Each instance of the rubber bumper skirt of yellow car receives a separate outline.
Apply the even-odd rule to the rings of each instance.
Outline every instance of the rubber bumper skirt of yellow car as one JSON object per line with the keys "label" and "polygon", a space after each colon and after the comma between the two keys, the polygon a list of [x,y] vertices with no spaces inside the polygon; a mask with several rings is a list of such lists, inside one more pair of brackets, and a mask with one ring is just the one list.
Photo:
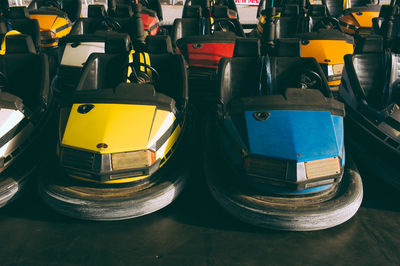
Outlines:
{"label": "rubber bumper skirt of yellow car", "polygon": [[343,223],[350,219],[357,211],[361,204],[363,196],[363,190],[361,178],[355,165],[350,159],[347,160],[343,178],[338,187],[334,187],[327,191],[307,196],[286,198],[264,193],[259,191],[255,191],[237,184],[234,172],[224,165],[221,161],[216,159],[217,156],[221,157],[223,155],[209,156],[216,153],[210,151],[218,146],[209,139],[204,158],[205,164],[205,172],[209,189],[212,195],[223,208],[232,215],[241,220],[247,223],[266,228],[278,230],[295,231],[310,231],[323,229],[332,227]]}
{"label": "rubber bumper skirt of yellow car", "polygon": [[194,132],[191,126],[187,125],[183,137],[176,151],[163,167],[153,174],[153,180],[150,184],[142,185],[122,186],[117,187],[109,186],[101,186],[67,177],[61,168],[57,167],[57,163],[50,169],[42,169],[39,174],[38,183],[39,193],[46,204],[56,211],[70,217],[87,220],[107,221],[128,219],[138,217],[155,212],[167,206],[179,195],[183,188],[190,171],[192,162],[190,154],[192,137]]}

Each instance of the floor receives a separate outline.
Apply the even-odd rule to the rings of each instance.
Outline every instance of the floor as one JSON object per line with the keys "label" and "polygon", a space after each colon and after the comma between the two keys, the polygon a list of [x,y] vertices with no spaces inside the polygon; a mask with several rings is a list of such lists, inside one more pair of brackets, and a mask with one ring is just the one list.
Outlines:
{"label": "floor", "polygon": [[400,265],[400,193],[374,177],[362,172],[364,179],[364,201],[356,216],[342,225],[326,230],[311,232],[282,232],[257,228],[239,221],[229,215],[216,204],[207,191],[201,166],[202,158],[193,158],[197,166],[193,169],[188,185],[181,196],[169,206],[155,213],[139,218],[124,221],[108,222],[95,222],[76,220],[57,214],[44,205],[34,188],[12,204],[0,210],[0,256],[2,265],[141,265],[311,265],[330,265],[334,264],[359,265]]}

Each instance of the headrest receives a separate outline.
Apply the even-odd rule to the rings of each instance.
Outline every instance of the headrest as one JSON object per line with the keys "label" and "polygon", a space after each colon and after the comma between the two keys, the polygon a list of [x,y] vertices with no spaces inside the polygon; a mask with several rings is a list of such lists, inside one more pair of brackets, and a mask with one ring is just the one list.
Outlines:
{"label": "headrest", "polygon": [[300,57],[300,40],[296,38],[287,38],[283,39],[278,39],[276,45],[276,56],[279,57]]}
{"label": "headrest", "polygon": [[237,38],[235,42],[234,52],[233,53],[233,57],[259,57],[260,55],[260,39],[256,38]]}
{"label": "headrest", "polygon": [[353,52],[357,54],[364,53],[379,53],[384,51],[383,44],[383,40],[382,36],[378,35],[372,35],[365,37],[358,40],[356,45],[355,52]]}
{"label": "headrest", "polygon": [[115,13],[116,17],[123,18],[128,18],[132,16],[133,16],[133,12],[131,6],[127,5],[117,5],[116,8]]}
{"label": "headrest", "polygon": [[212,10],[212,17],[219,18],[229,18],[229,8],[226,6],[214,6]]}
{"label": "headrest", "polygon": [[380,10],[379,17],[387,17],[391,16],[396,15],[399,13],[399,9],[398,5],[395,5],[394,10],[391,9],[393,8],[389,5],[382,5]]}
{"label": "headrest", "polygon": [[299,6],[297,5],[286,5],[282,11],[282,16],[295,16],[299,15]]}
{"label": "headrest", "polygon": [[28,9],[24,6],[16,6],[14,7],[10,7],[9,11],[9,15],[10,19],[30,19],[29,14],[29,13]]}
{"label": "headrest", "polygon": [[201,6],[197,5],[192,5],[194,6],[185,6],[183,10],[182,17],[183,18],[198,18],[202,17],[202,10]]}
{"label": "headrest", "polygon": [[103,18],[107,15],[106,14],[105,6],[100,4],[95,4],[97,5],[89,5],[88,8],[88,18]]}
{"label": "headrest", "polygon": [[112,34],[114,35],[108,37],[105,42],[105,53],[108,54],[115,54],[126,53],[130,51],[131,49],[131,43],[129,35],[125,34]]}
{"label": "headrest", "polygon": [[10,35],[6,37],[6,54],[28,54],[26,53],[36,54],[36,51],[35,46],[32,40],[31,36],[23,34],[19,34],[15,35]]}
{"label": "headrest", "polygon": [[148,36],[146,40],[146,42],[148,49],[148,53],[152,54],[156,54],[173,53],[172,44],[170,36],[166,35],[160,35],[156,36]]}
{"label": "headrest", "polygon": [[310,8],[310,16],[322,17],[326,17],[327,15],[327,9],[326,5],[311,5]]}

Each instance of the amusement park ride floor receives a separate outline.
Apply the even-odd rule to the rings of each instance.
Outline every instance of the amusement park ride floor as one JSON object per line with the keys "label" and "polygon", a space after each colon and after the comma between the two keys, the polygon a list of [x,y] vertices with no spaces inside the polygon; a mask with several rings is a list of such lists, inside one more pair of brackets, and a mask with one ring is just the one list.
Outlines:
{"label": "amusement park ride floor", "polygon": [[379,179],[362,172],[364,187],[364,200],[358,212],[351,220],[334,228],[311,232],[283,232],[258,228],[241,222],[230,216],[214,202],[207,190],[204,180],[201,158],[193,158],[197,165],[191,174],[188,185],[181,196],[169,206],[155,213],[142,217],[125,221],[105,222],[82,221],[66,217],[56,213],[44,205],[34,189],[5,208],[0,209],[0,265],[200,265],[363,265],[400,265],[400,197],[399,192],[384,184]]}
{"label": "amusement park ride floor", "polygon": [[48,208],[33,189],[11,204],[0,210],[0,265],[191,265],[344,265],[400,265],[400,193],[374,177],[362,172],[364,187],[364,200],[358,212],[351,220],[334,228],[311,232],[283,232],[258,228],[241,222],[232,217],[216,204],[208,192],[205,185],[201,158],[192,158],[196,163],[188,184],[181,196],[169,206],[155,213],[131,220],[110,222],[96,222],[76,220],[56,213]]}

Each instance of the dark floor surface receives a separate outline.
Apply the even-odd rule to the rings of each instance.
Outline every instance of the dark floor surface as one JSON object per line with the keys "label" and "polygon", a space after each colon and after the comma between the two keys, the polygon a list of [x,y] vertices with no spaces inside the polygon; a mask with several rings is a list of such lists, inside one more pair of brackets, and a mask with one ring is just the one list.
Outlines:
{"label": "dark floor surface", "polygon": [[[204,181],[201,166],[194,169],[187,187],[179,198],[169,206],[151,215],[126,221],[106,222],[81,221],[65,217],[54,212],[44,205],[34,189],[8,206],[0,210],[0,265],[160,265],[310,265],[400,265],[400,193],[375,178],[364,174],[364,200],[358,213],[351,220],[337,227],[325,230],[312,232],[282,232],[257,228],[240,222],[226,213],[216,204],[208,193]],[[201,158],[193,158],[199,166]]]}

